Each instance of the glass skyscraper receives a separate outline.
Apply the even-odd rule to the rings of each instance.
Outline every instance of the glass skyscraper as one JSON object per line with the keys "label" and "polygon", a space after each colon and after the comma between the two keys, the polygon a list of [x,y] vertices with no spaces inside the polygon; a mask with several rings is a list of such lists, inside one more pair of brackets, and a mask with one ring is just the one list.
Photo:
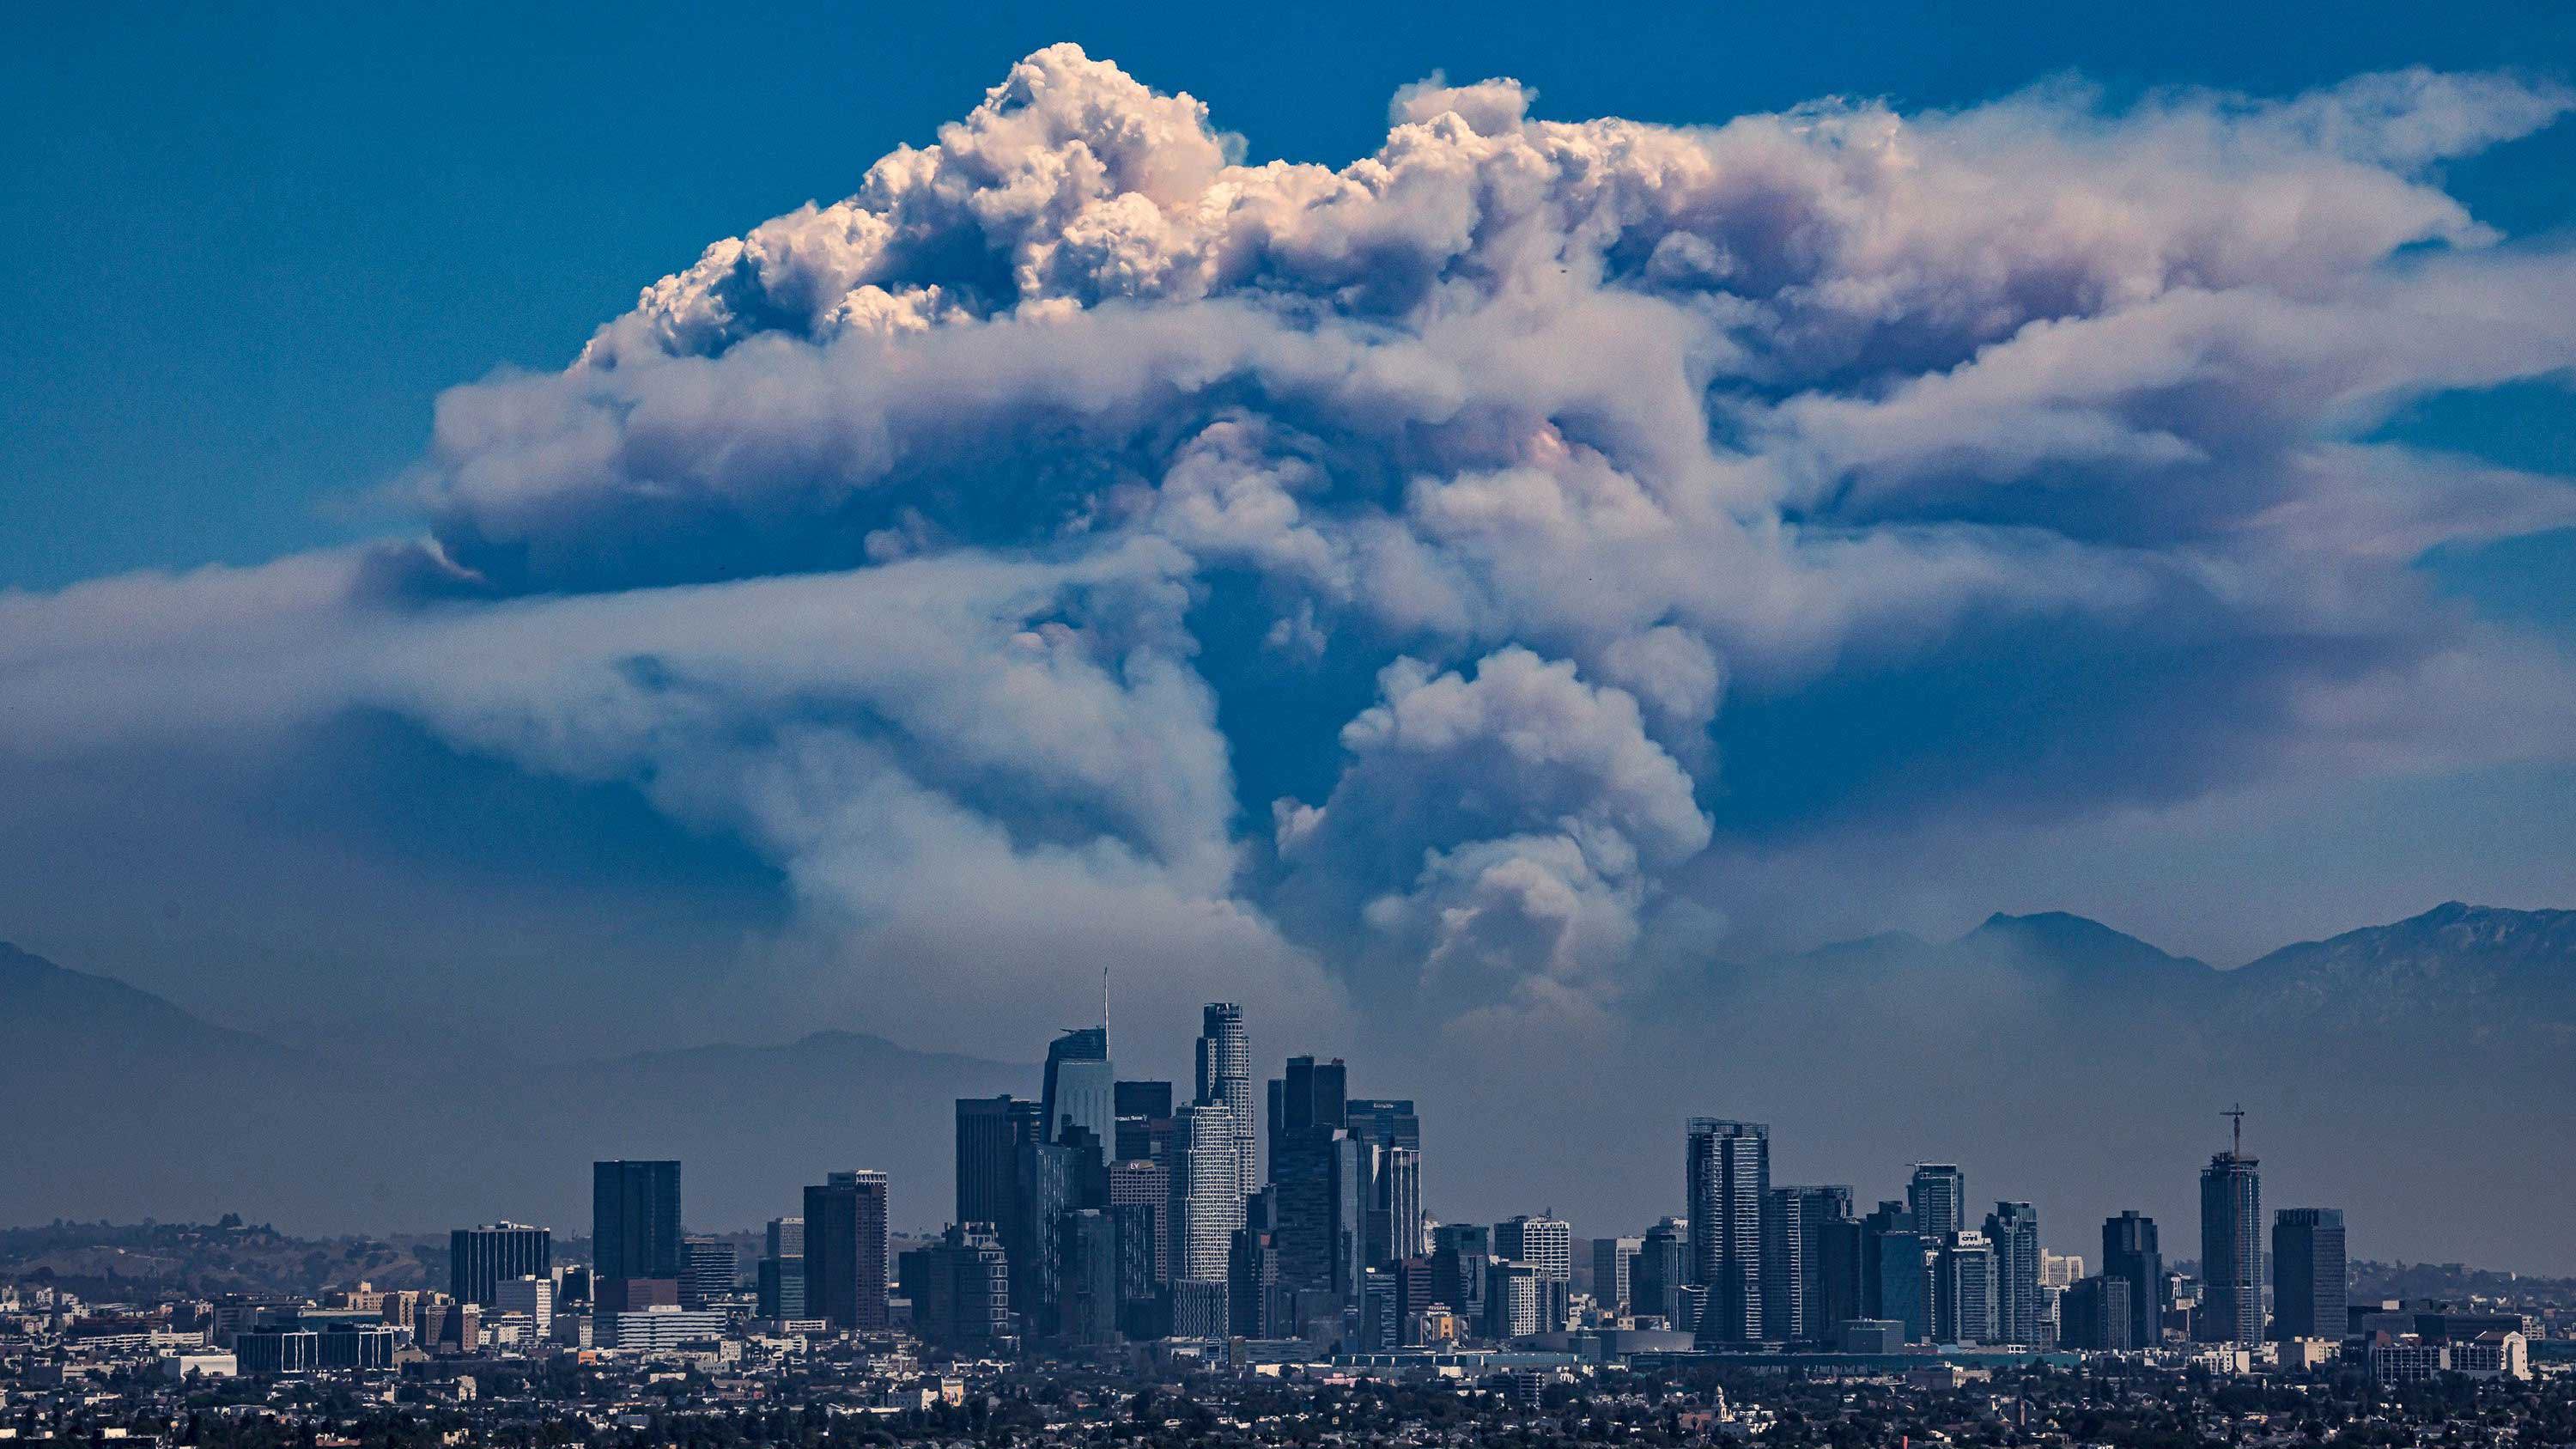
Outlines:
{"label": "glass skyscraper", "polygon": [[2252,1345],[2263,1339],[2260,1184],[2257,1160],[2233,1150],[2215,1155],[2201,1177],[2201,1267],[2203,1286],[2195,1337],[2204,1342]]}
{"label": "glass skyscraper", "polygon": [[594,1162],[593,1240],[594,1277],[601,1280],[678,1279],[682,1268],[680,1163],[675,1160],[615,1160]]}
{"label": "glass skyscraper", "polygon": [[2277,1211],[2272,1230],[2274,1339],[2284,1341],[2303,1338],[2342,1339],[2349,1328],[2347,1258],[2343,1215],[2340,1209],[2290,1208]]}
{"label": "glass skyscraper", "polygon": [[1686,1183],[1693,1282],[1709,1289],[1708,1304],[1696,1332],[1709,1342],[1736,1343],[1758,1341],[1762,1336],[1761,1217],[1769,1183],[1767,1124],[1694,1117],[1687,1126]]}
{"label": "glass skyscraper", "polygon": [[2127,1283],[2127,1305],[2131,1320],[2130,1347],[2150,1348],[2162,1342],[2162,1320],[2165,1302],[2163,1268],[2156,1222],[2132,1210],[2105,1221],[2102,1233],[2101,1275]]}

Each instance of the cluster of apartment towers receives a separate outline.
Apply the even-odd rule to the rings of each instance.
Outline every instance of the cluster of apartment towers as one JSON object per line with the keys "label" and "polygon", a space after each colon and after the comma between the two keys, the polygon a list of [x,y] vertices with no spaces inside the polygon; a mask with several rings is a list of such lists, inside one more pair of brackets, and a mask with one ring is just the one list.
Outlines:
{"label": "cluster of apartment towers", "polygon": [[[804,1191],[804,1217],[773,1220],[758,1280],[762,1317],[862,1332],[891,1325],[891,1294],[901,1293],[922,1336],[960,1350],[1009,1351],[1025,1340],[1077,1345],[1162,1337],[1308,1339],[1356,1351],[1538,1338],[1582,1328],[1686,1334],[1702,1348],[1782,1344],[1881,1352],[1911,1342],[2121,1349],[2159,1344],[2178,1309],[2153,1220],[2132,1210],[2104,1222],[2097,1274],[2075,1278],[2040,1248],[2039,1215],[2029,1202],[2000,1202],[1972,1229],[1963,1172],[1955,1164],[1915,1164],[1905,1197],[1858,1216],[1849,1186],[1773,1186],[1766,1124],[1695,1117],[1685,1127],[1686,1216],[1666,1218],[1640,1236],[1595,1239],[1589,1314],[1572,1299],[1572,1227],[1549,1213],[1485,1225],[1432,1223],[1421,1207],[1421,1122],[1411,1100],[1350,1097],[1345,1063],[1293,1056],[1267,1085],[1267,1177],[1259,1167],[1248,1041],[1239,1005],[1204,1006],[1192,1100],[1176,1101],[1172,1082],[1117,1079],[1106,1025],[1066,1031],[1051,1044],[1037,1101],[1007,1095],[956,1101],[955,1223],[927,1246],[891,1257],[886,1174],[843,1171]],[[2219,1343],[2340,1336],[2346,1319],[2343,1217],[2336,1209],[2284,1209],[2273,1224],[2273,1311],[2265,1312],[2258,1162],[2242,1153],[2240,1135],[2202,1174],[2202,1284],[2181,1320],[2192,1338]],[[663,1278],[700,1269],[678,1231],[678,1163],[599,1163],[593,1200],[599,1300],[606,1313],[646,1308]]]}

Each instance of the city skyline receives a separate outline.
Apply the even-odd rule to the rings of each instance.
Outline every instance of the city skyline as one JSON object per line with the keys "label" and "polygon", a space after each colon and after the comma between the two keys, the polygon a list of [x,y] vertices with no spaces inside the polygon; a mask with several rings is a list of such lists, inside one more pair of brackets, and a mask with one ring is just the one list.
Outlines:
{"label": "city skyline", "polygon": [[[890,1228],[944,1226],[956,1099],[1034,1101],[1044,1189],[1098,1204],[1065,1247],[1094,1331],[1155,1154],[1253,1200],[1290,1057],[1349,1064],[1340,1128],[1298,1127],[1286,1196],[1333,1214],[1245,1246],[1295,1279],[1330,1261],[1376,1323],[1428,1292],[1377,1251],[1426,1219],[1555,1218],[1645,1242],[1678,1202],[1665,1139],[1696,1114],[1767,1126],[1770,1160],[1727,1181],[1724,1307],[1794,1322],[1881,1264],[1841,1226],[1900,1200],[1934,1259],[1909,1312],[2018,1313],[2022,1202],[2058,1252],[2135,1207],[2177,1259],[2224,1247],[2241,1320],[2273,1206],[2331,1204],[2388,1256],[2556,1271],[2571,1249],[2546,1215],[2459,1207],[2576,1198],[2576,834],[2576,229],[2576,16],[2495,0],[2436,18],[2373,0],[2334,28],[2194,0],[2181,11],[2004,0],[1981,17],[1854,0],[1788,13],[1615,11],[1590,27],[1517,3],[1456,26],[1328,2],[1288,28],[1254,15],[1007,7],[984,28],[791,1],[726,31],[741,64],[693,75],[701,26],[675,8],[576,1],[470,55],[415,9],[258,5],[255,25],[108,4],[39,13],[0,63],[0,117],[21,140],[0,233],[61,265],[1,300],[0,729],[0,1082],[45,1173],[0,1180],[0,1221],[253,1212],[301,1231],[584,1222],[573,1161],[687,1162],[693,1212],[759,1225],[857,1163],[888,1174]],[[2240,1101],[2277,1145],[2205,1247],[2206,1113]],[[171,1083],[206,1084],[210,1130],[170,1135]],[[1222,1204],[1189,1219],[1202,1272],[1237,1230]],[[975,1191],[1018,1191],[1007,1112]],[[953,1243],[962,1283],[1000,1243]]]}

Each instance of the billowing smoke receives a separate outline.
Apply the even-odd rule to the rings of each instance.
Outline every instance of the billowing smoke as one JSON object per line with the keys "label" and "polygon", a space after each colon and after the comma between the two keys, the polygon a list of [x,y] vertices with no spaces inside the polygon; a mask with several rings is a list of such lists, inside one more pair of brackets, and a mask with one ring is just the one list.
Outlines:
{"label": "billowing smoke", "polygon": [[2509,77],[2381,74],[2285,101],[2173,92],[2118,109],[2067,85],[1939,115],[1835,101],[1705,128],[1538,120],[1515,81],[1407,86],[1381,150],[1347,166],[1253,163],[1205,111],[1063,44],[1029,56],[933,144],[884,156],[852,197],[788,211],[653,284],[558,374],[497,376],[448,393],[417,477],[428,536],[357,553],[0,600],[0,751],[46,761],[301,728],[349,709],[385,712],[523,772],[632,786],[667,818],[743,841],[785,876],[794,919],[744,952],[868,1003],[1049,1019],[1063,982],[1115,959],[1164,1007],[1223,993],[1311,1024],[1381,1001],[1467,1014],[1615,1011],[1653,962],[1724,939],[1730,873],[1713,866],[1889,816],[2077,820],[2293,772],[2528,758],[2566,748],[2566,661],[2435,596],[2413,566],[2424,550],[2576,522],[2566,483],[2373,439],[2391,412],[2424,395],[2548,375],[2576,363],[2576,254],[2502,239],[2442,190],[2434,167],[2553,123],[2570,95]]}

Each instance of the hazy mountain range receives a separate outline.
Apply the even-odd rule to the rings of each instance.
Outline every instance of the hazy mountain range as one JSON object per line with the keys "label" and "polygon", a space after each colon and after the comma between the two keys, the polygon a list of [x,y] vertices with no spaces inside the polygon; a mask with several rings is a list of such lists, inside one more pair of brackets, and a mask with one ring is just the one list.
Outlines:
{"label": "hazy mountain range", "polygon": [[[2348,1201],[2378,1257],[2460,1258],[2536,1268],[2557,1260],[2568,1196],[2570,1043],[2576,1043],[2576,913],[2451,905],[2218,970],[2073,915],[1996,916],[1954,941],[1887,935],[1657,983],[1611,1031],[1571,1029],[1572,1049],[1617,1057],[1592,1086],[1509,1100],[1514,1074],[1471,1041],[1360,1049],[1352,1090],[1423,1098],[1433,1211],[1464,1219],[1557,1205],[1584,1233],[1625,1230],[1677,1205],[1679,1119],[1697,1111],[1773,1120],[1775,1181],[1857,1180],[1864,1201],[1888,1192],[1908,1153],[1967,1161],[1975,1194],[2028,1197],[2061,1214],[2051,1241],[2079,1246],[2096,1208],[2141,1201],[2170,1215],[2168,1251],[2189,1255],[2188,1176],[2222,1131],[2215,1110],[2242,1096],[2275,1160],[2272,1198]],[[0,1221],[206,1216],[230,1209],[311,1229],[411,1230],[512,1216],[584,1230],[588,1160],[618,1154],[682,1157],[692,1225],[731,1229],[793,1208],[795,1187],[833,1166],[878,1165],[897,1174],[899,1227],[935,1225],[947,1212],[953,1097],[1036,1089],[1035,1065],[911,1051],[875,1036],[823,1031],[781,1045],[710,1045],[576,1061],[508,1062],[430,1040],[363,1060],[334,1059],[215,1025],[153,995],[0,945],[0,1087],[13,1108]],[[1300,1045],[1257,1040],[1257,1072]]]}

